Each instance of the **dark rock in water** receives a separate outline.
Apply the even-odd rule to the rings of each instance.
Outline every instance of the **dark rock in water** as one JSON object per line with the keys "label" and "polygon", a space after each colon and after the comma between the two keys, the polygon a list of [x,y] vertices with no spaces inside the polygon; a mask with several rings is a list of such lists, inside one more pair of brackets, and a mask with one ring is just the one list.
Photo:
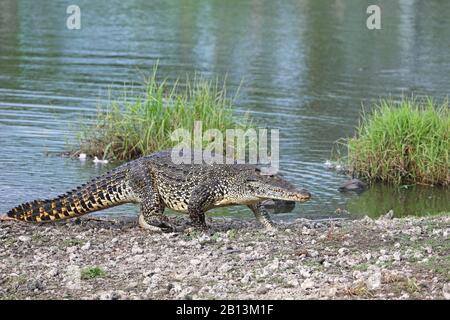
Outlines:
{"label": "dark rock in water", "polygon": [[367,184],[364,182],[358,179],[352,179],[345,182],[339,187],[339,191],[344,192],[362,192],[366,190],[367,188]]}
{"label": "dark rock in water", "polygon": [[269,200],[264,200],[262,203],[267,210],[271,213],[275,214],[280,213],[288,213],[292,211],[295,207],[295,202],[293,201],[278,200],[268,199]]}

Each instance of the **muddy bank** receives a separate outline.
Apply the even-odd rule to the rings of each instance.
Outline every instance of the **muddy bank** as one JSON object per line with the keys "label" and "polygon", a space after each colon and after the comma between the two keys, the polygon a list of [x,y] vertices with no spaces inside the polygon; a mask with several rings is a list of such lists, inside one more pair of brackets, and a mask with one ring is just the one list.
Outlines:
{"label": "muddy bank", "polygon": [[[100,221],[85,219],[42,225],[34,225],[4,221],[0,222],[0,299],[7,299],[206,299],[234,298],[243,299],[353,299],[357,298],[372,299],[450,299],[450,215],[429,218],[385,219],[373,220],[367,218],[360,220],[315,221],[300,219],[288,224],[279,224],[279,232],[264,232],[255,222],[224,219],[208,220],[213,229],[211,234],[189,234],[185,231],[169,234],[151,234],[139,228],[134,220],[112,220]],[[176,217],[176,222],[183,230],[186,220]]]}

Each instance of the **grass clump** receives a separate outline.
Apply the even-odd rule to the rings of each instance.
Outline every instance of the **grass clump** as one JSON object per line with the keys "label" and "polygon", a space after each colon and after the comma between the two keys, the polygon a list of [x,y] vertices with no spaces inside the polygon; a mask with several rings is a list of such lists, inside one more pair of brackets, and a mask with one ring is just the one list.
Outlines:
{"label": "grass clump", "polygon": [[234,98],[228,98],[225,84],[219,85],[219,80],[211,81],[196,77],[192,80],[187,79],[186,84],[182,89],[177,80],[174,85],[169,86],[166,81],[158,82],[156,78],[156,67],[152,75],[145,81],[141,91],[137,94],[127,92],[119,99],[109,101],[106,106],[99,106],[97,115],[92,126],[83,127],[79,136],[79,153],[85,153],[89,156],[95,156],[117,160],[128,160],[160,150],[172,147],[178,143],[170,138],[173,131],[179,128],[184,128],[192,132],[196,121],[202,121],[202,132],[211,129],[218,129],[224,134],[226,129],[233,128],[245,130],[251,126],[249,119],[244,115],[239,121],[233,115]]}
{"label": "grass clump", "polygon": [[106,276],[106,273],[102,268],[98,267],[88,267],[81,270],[81,279],[86,280],[102,277]]}
{"label": "grass clump", "polygon": [[404,98],[401,102],[397,103],[391,100],[381,100],[370,115],[364,114],[355,136],[346,141],[348,166],[351,172],[370,181],[381,181],[394,184],[419,184],[448,186],[450,182],[450,164],[449,160],[450,140],[450,126],[449,107],[447,101],[439,105],[435,104],[431,98],[424,99],[420,101],[414,98]]}

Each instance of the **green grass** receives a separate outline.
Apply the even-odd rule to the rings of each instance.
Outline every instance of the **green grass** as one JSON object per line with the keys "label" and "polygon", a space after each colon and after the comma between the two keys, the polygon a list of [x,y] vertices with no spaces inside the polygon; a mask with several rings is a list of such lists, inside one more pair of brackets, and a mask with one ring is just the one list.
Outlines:
{"label": "green grass", "polygon": [[450,182],[450,164],[449,160],[450,140],[450,127],[449,106],[447,101],[438,105],[430,98],[419,100],[415,98],[405,98],[399,103],[389,100],[382,100],[373,110],[370,114],[364,114],[356,133],[355,137],[348,139],[344,144],[347,149],[347,155],[346,162],[351,172],[370,181],[381,181],[397,185],[410,184],[440,185],[448,186]]}
{"label": "green grass", "polygon": [[106,273],[102,268],[98,267],[88,267],[81,270],[81,279],[85,280],[97,278],[106,276]]}
{"label": "green grass", "polygon": [[86,242],[84,240],[76,239],[64,239],[66,240],[62,240],[64,241],[62,242],[64,246],[70,247],[71,246],[82,245]]}
{"label": "green grass", "polygon": [[139,92],[135,93],[126,89],[123,95],[114,101],[110,99],[106,105],[100,105],[93,125],[83,126],[80,131],[78,153],[85,153],[89,156],[117,160],[128,160],[160,150],[172,147],[180,142],[170,140],[173,131],[179,128],[184,128],[192,132],[195,121],[202,121],[202,132],[212,128],[217,129],[224,133],[227,128],[245,129],[250,128],[251,124],[248,115],[237,118],[233,113],[235,97],[228,97],[225,84],[219,85],[219,80],[211,81],[196,77],[191,80],[187,78],[185,85],[181,86],[177,80],[174,85],[170,85],[165,81],[157,82],[157,69],[155,68],[152,75],[145,81]]}

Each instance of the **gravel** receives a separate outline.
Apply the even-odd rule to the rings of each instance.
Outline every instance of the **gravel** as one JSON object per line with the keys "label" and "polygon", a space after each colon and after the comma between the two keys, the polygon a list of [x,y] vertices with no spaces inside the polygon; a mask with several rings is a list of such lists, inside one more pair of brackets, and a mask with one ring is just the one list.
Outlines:
{"label": "gravel", "polygon": [[207,234],[192,231],[185,217],[170,217],[179,227],[179,232],[154,234],[140,228],[135,220],[106,218],[100,219],[85,218],[41,225],[4,221],[0,222],[0,299],[398,299],[450,299],[450,215],[442,215],[433,217],[393,219],[327,220],[319,221],[300,219],[287,223],[279,222],[277,232],[266,232],[253,221],[232,219],[210,218],[211,231]]}

